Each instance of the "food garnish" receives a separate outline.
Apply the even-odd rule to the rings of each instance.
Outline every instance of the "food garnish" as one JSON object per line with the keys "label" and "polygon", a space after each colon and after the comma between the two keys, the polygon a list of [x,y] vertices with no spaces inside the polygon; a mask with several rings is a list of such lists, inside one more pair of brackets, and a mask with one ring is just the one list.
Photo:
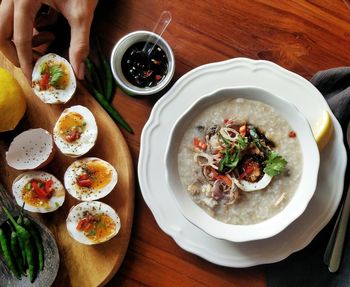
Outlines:
{"label": "food garnish", "polygon": [[[232,119],[225,119],[222,126],[215,125],[205,130],[201,129],[202,134],[202,138],[195,137],[193,141],[193,147],[195,154],[195,160],[202,168],[202,172],[207,181],[211,184],[215,199],[225,198],[226,201],[232,203],[239,197],[240,191],[251,191],[263,189],[268,185],[273,177],[279,175],[285,168],[287,162],[275,149],[275,144],[270,140],[256,127],[248,123],[239,123]],[[193,191],[197,189],[192,185],[187,188]]]}
{"label": "food garnish", "polygon": [[98,241],[107,236],[115,232],[116,226],[114,222],[111,217],[103,213],[93,214],[87,212],[84,216],[78,223],[76,227],[77,231],[83,231],[86,237],[93,241]]}
{"label": "food garnish", "polygon": [[313,128],[312,128],[314,136],[318,146],[319,150],[323,150],[330,140],[333,134],[333,129],[334,129],[332,120],[330,115],[327,111],[323,111],[322,116]]}
{"label": "food garnish", "polygon": [[285,167],[287,163],[287,161],[275,151],[270,151],[268,155],[268,157],[265,163],[265,165],[264,172],[269,175],[271,176],[275,176],[281,173]]}
{"label": "food garnish", "polygon": [[40,70],[41,78],[39,82],[40,89],[43,90],[47,90],[51,88],[49,87],[52,87],[56,89],[65,89],[69,82],[69,78],[67,72],[66,73],[66,68],[63,63],[62,63],[50,61],[46,62],[43,62],[40,66]]}

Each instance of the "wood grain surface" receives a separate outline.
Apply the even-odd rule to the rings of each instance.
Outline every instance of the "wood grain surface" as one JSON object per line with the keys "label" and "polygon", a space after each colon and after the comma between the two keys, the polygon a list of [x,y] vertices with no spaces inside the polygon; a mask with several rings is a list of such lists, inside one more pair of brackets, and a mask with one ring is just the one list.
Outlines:
{"label": "wood grain surface", "polygon": [[[98,34],[102,39],[102,45],[106,52],[110,53],[115,42],[127,33],[137,30],[152,30],[162,10],[169,10],[173,15],[172,21],[163,35],[175,52],[176,70],[173,82],[190,70],[204,64],[239,57],[270,60],[308,79],[317,71],[334,67],[350,65],[350,11],[342,0],[219,0],[215,1],[203,0],[129,0],[108,1],[100,0],[94,19],[92,34]],[[135,203],[134,223],[129,247],[123,263],[117,274],[109,282],[108,286],[221,286],[266,286],[264,266],[240,269],[217,266],[183,250],[167,235],[161,231],[137,188]],[[141,98],[128,96],[118,90],[113,103],[136,131],[133,135],[122,131],[130,148],[135,168],[138,161],[141,131],[149,116],[151,110],[158,98],[154,97]]]}
{"label": "wood grain surface", "polygon": [[[54,286],[102,286],[111,279],[122,263],[128,246],[133,221],[134,203],[134,169],[129,149],[119,129],[108,115],[85,89],[80,84],[73,98],[64,105],[49,105],[42,102],[39,98],[35,96],[30,86],[20,70],[11,65],[0,53],[0,66],[11,72],[19,82],[25,94],[27,102],[27,111],[19,126],[12,132],[1,136],[0,141],[0,178],[10,192],[11,190],[12,182],[21,172],[6,165],[5,152],[14,135],[28,128],[43,128],[51,132],[59,116],[65,108],[78,104],[85,106],[94,114],[98,128],[98,136],[95,145],[85,156],[97,157],[107,161],[115,167],[118,173],[118,181],[116,186],[108,196],[99,200],[113,207],[119,215],[121,220],[121,229],[117,236],[105,243],[91,246],[80,244],[69,235],[66,226],[66,218],[72,206],[80,202],[67,193],[62,207],[54,212],[42,215],[36,214],[35,216],[52,231],[57,242],[60,255],[60,268]],[[67,168],[76,158],[67,157],[57,149],[53,161],[42,169],[54,175],[63,183],[64,174]]]}

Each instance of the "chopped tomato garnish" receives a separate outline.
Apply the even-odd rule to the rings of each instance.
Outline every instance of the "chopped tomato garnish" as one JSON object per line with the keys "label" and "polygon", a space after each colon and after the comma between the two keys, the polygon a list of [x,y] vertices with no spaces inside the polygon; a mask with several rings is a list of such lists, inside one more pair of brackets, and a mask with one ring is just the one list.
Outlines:
{"label": "chopped tomato garnish", "polygon": [[195,137],[193,141],[194,147],[198,148],[202,150],[206,150],[207,146],[207,144],[206,143],[201,141],[196,137]]}
{"label": "chopped tomato garnish", "polygon": [[65,138],[67,142],[72,142],[80,138],[81,134],[81,133],[77,127],[73,127],[70,131],[68,135]]}
{"label": "chopped tomato garnish", "polygon": [[39,187],[38,183],[36,181],[32,181],[31,183],[33,187],[35,192],[38,196],[38,197],[45,198],[47,197],[47,193],[46,192],[43,188]]}
{"label": "chopped tomato garnish", "polygon": [[155,79],[156,81],[160,81],[162,78],[162,76],[160,75],[155,75]]}
{"label": "chopped tomato garnish", "polygon": [[295,138],[296,136],[296,132],[294,131],[290,131],[288,135],[290,138]]}
{"label": "chopped tomato garnish", "polygon": [[228,186],[231,186],[232,185],[232,181],[230,180],[228,176],[224,175],[218,175],[214,178],[219,179],[223,180]]}
{"label": "chopped tomato garnish", "polygon": [[91,187],[92,183],[92,181],[87,173],[84,173],[80,175],[77,180],[77,184],[82,187]]}
{"label": "chopped tomato garnish", "polygon": [[88,173],[85,173],[81,174],[78,178],[78,180],[84,180],[89,179],[89,177]]}
{"label": "chopped tomato garnish", "polygon": [[239,131],[240,135],[244,138],[246,136],[247,130],[247,126],[246,125],[242,125],[239,129]]}
{"label": "chopped tomato garnish", "polygon": [[246,175],[250,175],[254,170],[254,167],[250,165],[247,165],[244,169]]}
{"label": "chopped tomato garnish", "polygon": [[47,72],[45,72],[42,76],[39,82],[40,90],[47,90],[49,87],[50,74]]}
{"label": "chopped tomato garnish", "polygon": [[92,224],[90,222],[88,218],[85,218],[81,219],[76,227],[77,230],[82,231],[87,231],[91,228]]}
{"label": "chopped tomato garnish", "polygon": [[45,184],[45,190],[46,192],[50,192],[52,189],[53,180],[51,179],[50,179],[46,181]]}
{"label": "chopped tomato garnish", "polygon": [[91,230],[94,226],[94,222],[96,221],[95,217],[89,214],[87,216],[81,219],[78,223],[76,227],[77,230],[82,231],[87,231]]}
{"label": "chopped tomato garnish", "polygon": [[79,186],[84,187],[91,187],[92,183],[93,182],[89,179],[85,179],[87,180],[80,180],[77,182]]}

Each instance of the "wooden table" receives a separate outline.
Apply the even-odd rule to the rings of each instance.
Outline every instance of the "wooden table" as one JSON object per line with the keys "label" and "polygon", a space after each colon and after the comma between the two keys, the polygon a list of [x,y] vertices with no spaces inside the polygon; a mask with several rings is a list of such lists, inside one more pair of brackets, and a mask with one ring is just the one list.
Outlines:
{"label": "wooden table", "polygon": [[[237,57],[270,60],[308,79],[317,71],[350,64],[350,11],[341,0],[290,0],[286,1],[274,0],[220,0],[216,1],[202,0],[198,1],[182,0],[161,1],[155,0],[120,0],[101,2],[95,15],[94,26],[103,38],[104,47],[110,51],[114,43],[126,33],[142,29],[151,30],[163,10],[171,11],[173,18],[164,36],[174,50],[176,61],[175,81],[190,70],[201,65]],[[136,195],[134,226],[128,251],[121,269],[110,282],[110,286],[265,286],[264,266],[241,269],[229,268],[217,266],[183,250],[167,235],[161,231],[138,189]],[[135,166],[137,166],[140,144],[140,134],[153,106],[157,99],[153,98],[132,98],[118,91],[114,103],[136,131],[135,135],[124,133],[132,153]]]}
{"label": "wooden table", "polygon": [[[115,42],[127,33],[137,30],[151,30],[163,10],[169,10],[174,18],[163,36],[169,42],[175,54],[176,66],[174,81],[192,69],[201,65],[237,57],[270,60],[309,79],[316,71],[350,64],[350,11],[341,0],[219,0],[215,1],[203,0],[192,1],[188,0],[129,0],[107,1],[101,0],[97,9],[93,25],[93,31],[101,36],[103,48],[109,53]],[[139,188],[137,187],[133,230],[128,251],[121,268],[107,286],[261,286],[265,286],[264,266],[260,266],[242,269],[228,268],[217,266],[181,249],[169,236],[162,232],[144,201]],[[153,97],[137,98],[126,96],[119,89],[113,103],[136,131],[133,135],[122,131],[131,150],[136,172],[140,147],[140,138],[141,132],[157,99]]]}

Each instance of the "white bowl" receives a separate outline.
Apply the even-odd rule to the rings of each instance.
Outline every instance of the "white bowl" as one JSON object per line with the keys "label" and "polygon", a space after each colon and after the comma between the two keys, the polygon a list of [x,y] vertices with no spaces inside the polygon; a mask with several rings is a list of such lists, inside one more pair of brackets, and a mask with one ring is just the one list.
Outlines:
{"label": "white bowl", "polygon": [[[113,75],[119,86],[126,92],[131,95],[145,96],[152,95],[158,93],[167,87],[170,83],[175,71],[175,61],[174,54],[170,46],[164,38],[152,32],[146,31],[136,31],[128,34],[121,38],[115,45],[112,51],[111,58],[110,62]],[[168,70],[166,76],[156,85],[152,87],[138,87],[129,82],[124,75],[122,68],[122,59],[124,55],[128,48],[135,44],[139,42],[149,41],[154,44],[157,40],[157,44],[161,47],[165,53],[168,61]]]}
{"label": "white bowl", "polygon": [[[266,91],[260,88],[244,86],[240,87],[228,88],[219,89],[208,95],[203,96],[185,111],[175,124],[170,135],[165,156],[166,174],[166,179],[170,189],[179,209],[187,220],[197,226],[210,235],[220,239],[223,239],[235,242],[242,242],[262,239],[271,237],[279,233],[295,220],[303,213],[314,193],[316,188],[320,159],[319,152],[310,127],[308,121],[295,106],[285,100]],[[259,223],[246,225],[241,225],[227,224],[215,219],[208,214],[192,200],[190,196],[181,183],[179,176],[177,158],[180,143],[187,128],[196,116],[207,107],[225,100],[236,98],[241,98],[259,101],[271,106],[285,118],[296,133],[299,139],[303,160],[303,169],[298,187],[287,205],[278,213],[272,217]]]}

